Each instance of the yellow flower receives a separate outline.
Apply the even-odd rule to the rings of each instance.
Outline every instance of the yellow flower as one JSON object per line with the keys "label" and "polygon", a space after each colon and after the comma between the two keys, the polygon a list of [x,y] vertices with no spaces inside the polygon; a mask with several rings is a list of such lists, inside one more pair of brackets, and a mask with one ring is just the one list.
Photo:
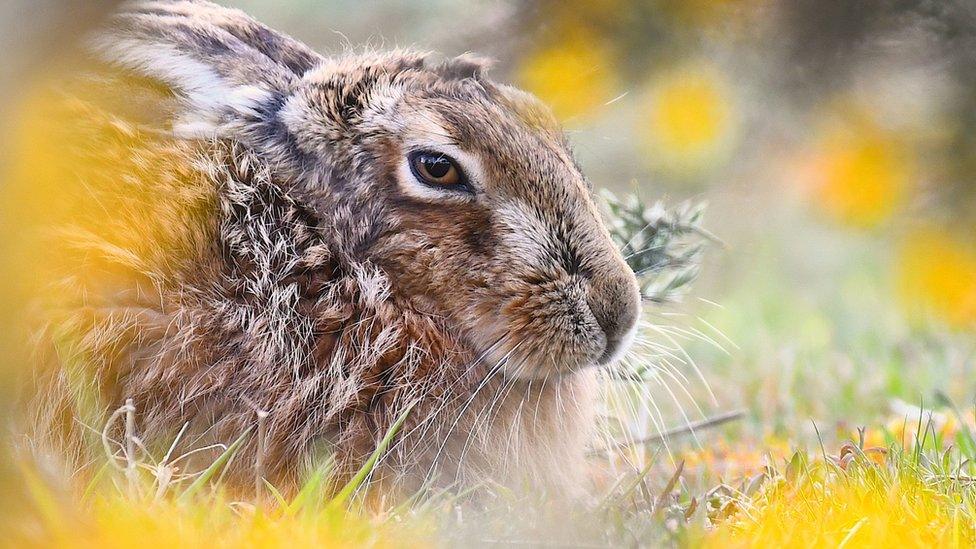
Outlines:
{"label": "yellow flower", "polygon": [[538,96],[551,107],[560,121],[587,115],[612,99],[615,78],[611,68],[613,58],[609,46],[594,33],[583,26],[572,26],[560,33],[557,41],[543,46],[529,55],[519,67],[517,77],[522,86]]}
{"label": "yellow flower", "polygon": [[647,96],[643,115],[640,119],[640,132],[644,137],[650,161],[660,167],[673,172],[689,172],[708,166],[728,150],[729,141],[734,129],[734,108],[723,75],[713,67],[699,64],[690,64],[654,78]]}
{"label": "yellow flower", "polygon": [[910,313],[934,316],[954,327],[976,327],[976,251],[962,242],[939,230],[927,229],[918,232],[907,239],[901,247],[898,278],[899,295]]}
{"label": "yellow flower", "polygon": [[888,219],[902,203],[913,171],[908,152],[897,137],[881,128],[862,112],[855,112],[832,124],[823,132],[816,146],[815,159],[815,191],[819,203],[826,211],[841,221],[854,226],[867,228],[876,226]]}

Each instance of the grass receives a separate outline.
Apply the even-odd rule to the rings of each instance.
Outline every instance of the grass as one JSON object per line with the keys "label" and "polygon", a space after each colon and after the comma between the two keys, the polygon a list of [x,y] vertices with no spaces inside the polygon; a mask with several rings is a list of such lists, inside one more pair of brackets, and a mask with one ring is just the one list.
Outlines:
{"label": "grass", "polygon": [[[179,458],[156,461],[143,452],[132,456],[132,445],[126,444],[125,467],[117,465],[113,454],[81,489],[57,489],[32,460],[22,461],[20,471],[30,510],[9,532],[21,544],[66,547],[199,547],[285,546],[384,547],[414,546],[431,537],[418,519],[408,528],[394,525],[395,508],[381,508],[381,514],[367,514],[363,489],[370,473],[406,419],[405,413],[389,430],[359,471],[343,486],[330,490],[331,461],[315,469],[295,496],[287,500],[273,485],[264,481],[264,488],[249,497],[228,494],[219,475],[252,432],[245,432],[200,473],[180,477],[174,475]],[[138,437],[128,431],[126,443]],[[132,413],[128,404],[119,411]]]}
{"label": "grass", "polygon": [[[329,497],[327,466],[312,475],[300,492],[287,501],[272,486],[263,497],[231,497],[219,483],[203,482],[216,476],[227,460],[219,459],[186,487],[177,482],[161,491],[159,476],[141,474],[133,491],[125,469],[106,466],[82,491],[59,491],[30,464],[20,468],[30,510],[7,533],[16,544],[68,547],[282,547],[286,546],[413,547],[441,543],[494,542],[507,543],[544,542],[559,545],[659,544],[714,547],[763,546],[843,547],[858,544],[914,546],[969,547],[976,543],[976,444],[971,417],[946,430],[946,411],[941,418],[933,412],[905,420],[896,432],[882,428],[863,432],[831,453],[825,447],[798,451],[779,461],[770,458],[756,473],[703,490],[691,484],[683,460],[669,476],[654,480],[650,473],[660,470],[661,459],[650,459],[643,470],[622,475],[598,501],[576,508],[553,508],[545,499],[517,498],[496,486],[459,494],[437,494],[395,505],[383,502],[368,504],[360,488],[383,449],[383,444],[350,483]],[[869,446],[879,436],[888,442],[886,446]],[[221,457],[233,457],[233,445]],[[395,427],[384,440],[391,441]]]}
{"label": "grass", "polygon": [[719,496],[715,509],[722,514],[724,507],[732,507],[728,517],[703,539],[706,544],[718,547],[741,546],[798,547],[840,547],[870,544],[876,546],[945,547],[971,547],[976,541],[976,496],[971,477],[959,475],[956,471],[958,453],[947,451],[944,463],[937,452],[893,452],[879,463],[876,458],[853,446],[852,458],[839,464],[831,460],[806,463],[804,456],[769,476],[769,487],[752,496],[741,496],[739,492],[732,492],[725,501]]}
{"label": "grass", "polygon": [[325,505],[302,505],[297,508],[259,505],[232,499],[218,490],[187,499],[167,497],[151,500],[131,497],[109,488],[98,488],[89,499],[79,502],[60,502],[41,482],[31,481],[33,503],[42,511],[33,522],[21,523],[16,540],[21,544],[67,547],[238,547],[253,546],[282,547],[286,546],[375,547],[416,546],[430,536],[418,525],[405,529],[340,507]]}

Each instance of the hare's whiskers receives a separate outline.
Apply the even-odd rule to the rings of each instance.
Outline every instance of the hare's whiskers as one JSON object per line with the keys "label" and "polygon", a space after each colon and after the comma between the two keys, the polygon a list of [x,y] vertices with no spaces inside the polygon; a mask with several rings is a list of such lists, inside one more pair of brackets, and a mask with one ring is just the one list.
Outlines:
{"label": "hare's whiskers", "polygon": [[[416,434],[418,440],[423,439],[431,427],[436,424],[436,419],[447,406],[462,397],[462,393],[458,392],[452,395],[452,390],[462,382],[471,369],[479,365],[487,356],[504,343],[511,334],[511,331],[507,331],[499,337],[475,359],[469,362],[468,366],[462,369],[461,373],[446,387],[442,388],[442,398],[438,406],[428,413],[422,421],[398,438],[390,450],[392,451]],[[435,386],[430,387],[431,391],[439,388]],[[419,434],[415,432],[423,427]]]}
{"label": "hare's whiskers", "polygon": [[[473,441],[475,436],[487,436],[490,432],[496,416],[494,410],[496,405],[502,405],[507,398],[511,391],[518,383],[518,376],[529,359],[523,359],[513,370],[513,374],[505,377],[502,384],[495,392],[491,401],[486,409],[482,409],[468,433],[466,440],[458,459],[458,463],[462,464],[467,453]],[[483,430],[478,427],[482,420],[487,422]]]}
{"label": "hare's whiskers", "polygon": [[435,471],[437,464],[447,445],[454,430],[457,426],[479,394],[493,376],[500,372],[505,365],[509,357],[521,346],[523,342],[519,342],[498,361],[486,374],[476,389],[472,393],[453,421],[451,426],[445,435],[432,461],[425,479],[429,479]]}

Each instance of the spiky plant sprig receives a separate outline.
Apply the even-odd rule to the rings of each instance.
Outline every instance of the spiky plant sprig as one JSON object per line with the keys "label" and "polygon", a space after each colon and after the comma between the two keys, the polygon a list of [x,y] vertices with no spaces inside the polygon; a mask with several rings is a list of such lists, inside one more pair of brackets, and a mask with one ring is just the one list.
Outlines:
{"label": "spiky plant sprig", "polygon": [[665,207],[663,202],[657,201],[649,205],[634,193],[620,199],[609,191],[604,191],[602,197],[607,206],[611,236],[620,248],[626,260],[638,277],[643,298],[654,303],[672,302],[681,299],[698,275],[706,246],[719,240],[701,226],[706,204],[687,201],[670,208]]}

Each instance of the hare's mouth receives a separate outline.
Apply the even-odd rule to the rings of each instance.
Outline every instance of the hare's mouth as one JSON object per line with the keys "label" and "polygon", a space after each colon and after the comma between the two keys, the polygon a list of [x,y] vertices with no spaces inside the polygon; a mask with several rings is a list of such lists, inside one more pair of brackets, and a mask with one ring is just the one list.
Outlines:
{"label": "hare's mouth", "polygon": [[633,343],[635,339],[638,327],[638,323],[636,321],[624,335],[617,337],[607,337],[604,350],[597,362],[597,365],[604,366],[615,362],[625,355]]}
{"label": "hare's mouth", "polygon": [[[522,310],[517,320],[510,319],[503,313],[480,323],[476,328],[484,336],[476,347],[482,349],[482,362],[492,371],[500,372],[507,377],[530,380],[548,378],[570,374],[592,367],[604,367],[620,359],[628,351],[636,336],[638,323],[636,319],[617,325],[612,329],[592,319],[592,314],[584,304],[582,309],[568,310],[568,314],[545,315]],[[525,321],[526,317],[535,321]]]}
{"label": "hare's mouth", "polygon": [[[488,368],[501,372],[510,378],[533,379],[569,374],[591,367],[605,366],[621,357],[634,340],[640,309],[637,293],[605,291],[601,293],[593,290],[592,285],[578,276],[565,279],[525,285],[521,292],[501,298],[492,309],[482,308],[479,314],[468,317],[476,348],[484,350],[484,362]],[[621,284],[625,291],[630,288]]]}

